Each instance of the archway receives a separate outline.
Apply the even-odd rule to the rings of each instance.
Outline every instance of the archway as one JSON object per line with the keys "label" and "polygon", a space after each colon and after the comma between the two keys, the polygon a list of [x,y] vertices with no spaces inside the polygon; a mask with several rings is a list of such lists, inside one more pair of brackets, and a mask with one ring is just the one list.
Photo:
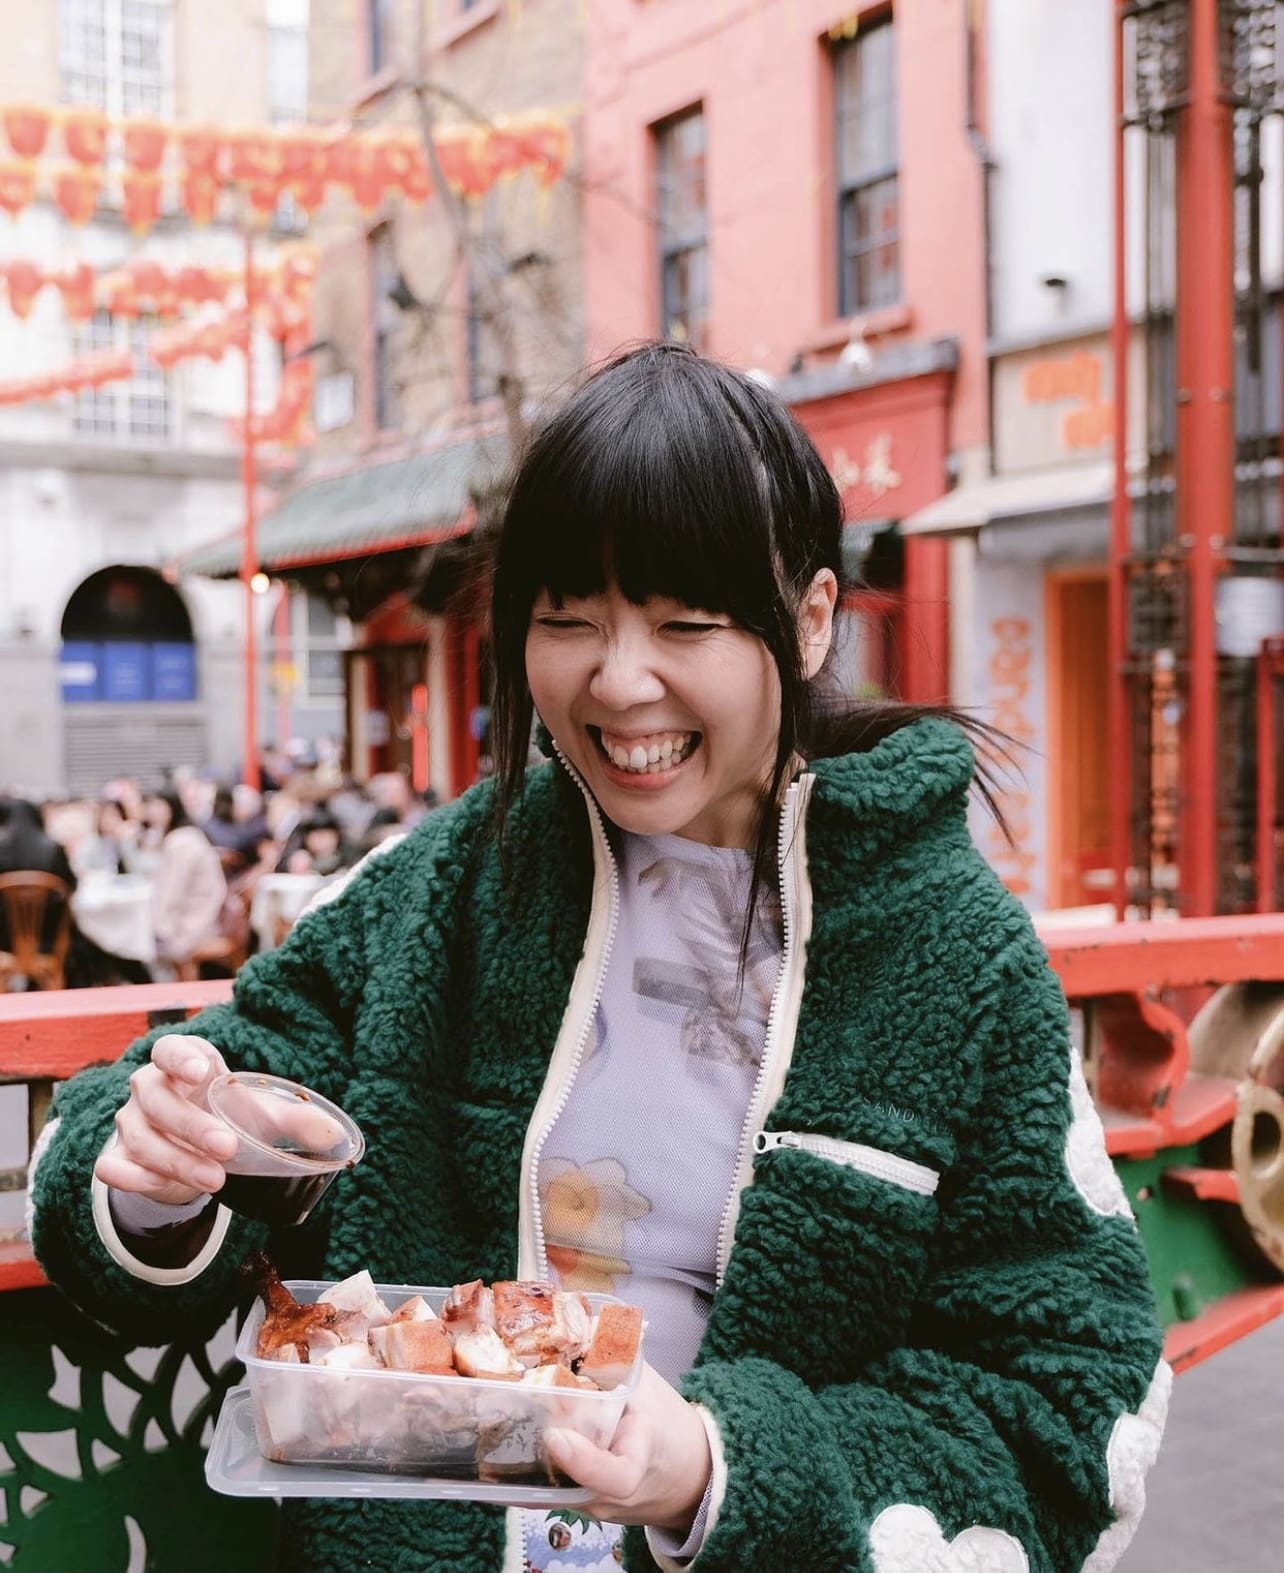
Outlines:
{"label": "archway", "polygon": [[105,780],[127,774],[153,785],[176,767],[204,765],[206,749],[204,716],[198,704],[196,648],[190,615],[180,593],[156,571],[135,565],[113,565],[92,573],[72,592],[62,616],[60,681],[63,704],[67,786],[75,794],[97,793]]}

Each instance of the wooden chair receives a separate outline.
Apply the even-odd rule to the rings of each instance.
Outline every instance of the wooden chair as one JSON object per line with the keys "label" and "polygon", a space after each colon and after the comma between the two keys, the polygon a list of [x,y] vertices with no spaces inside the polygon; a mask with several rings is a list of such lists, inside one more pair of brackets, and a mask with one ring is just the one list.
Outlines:
{"label": "wooden chair", "polygon": [[[71,889],[64,880],[45,872],[21,871],[0,875],[0,908],[3,912],[9,949],[0,951],[0,992],[11,990],[15,978],[25,978],[28,987],[39,989],[61,989],[65,987],[65,965],[72,927]],[[56,925],[47,949],[42,944],[51,902],[57,910]]]}

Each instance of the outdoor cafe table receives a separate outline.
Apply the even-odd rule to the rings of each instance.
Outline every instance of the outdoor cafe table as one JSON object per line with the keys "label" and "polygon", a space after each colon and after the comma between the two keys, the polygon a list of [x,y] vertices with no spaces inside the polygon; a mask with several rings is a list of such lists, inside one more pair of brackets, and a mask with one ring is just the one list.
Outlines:
{"label": "outdoor cafe table", "polygon": [[72,909],[77,925],[84,936],[110,955],[149,964],[157,959],[152,921],[152,890],[150,880],[139,874],[87,876],[72,895]]}
{"label": "outdoor cafe table", "polygon": [[278,946],[314,895],[329,882],[329,877],[314,873],[275,873],[262,876],[255,886],[251,901],[250,924],[258,938],[260,953]]}

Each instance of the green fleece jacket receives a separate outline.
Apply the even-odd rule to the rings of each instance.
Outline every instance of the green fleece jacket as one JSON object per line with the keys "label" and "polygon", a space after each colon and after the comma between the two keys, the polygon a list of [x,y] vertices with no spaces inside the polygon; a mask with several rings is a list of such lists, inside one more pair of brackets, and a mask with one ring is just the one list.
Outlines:
{"label": "green fleece jacket", "polygon": [[[696,1364],[681,1386],[706,1417],[716,1461],[709,1527],[696,1573],[775,1573],[782,1567],[893,1573],[1108,1573],[1131,1537],[1162,1428],[1169,1383],[1142,1250],[1069,1041],[1064,1000],[1026,915],[973,848],[965,822],[971,748],[953,726],[925,720],[863,754],[815,762],[791,792],[780,834],[787,949],[755,1101],[746,1124],[739,1189],[727,1202],[720,1282]],[[349,1110],[367,1133],[368,1154],[291,1243],[295,1266],[335,1279],[366,1267],[379,1282],[442,1283],[539,1275],[545,1264],[532,1170],[551,1107],[573,1077],[608,949],[615,897],[613,862],[596,808],[556,763],[534,768],[514,819],[511,877],[501,874],[487,786],[440,810],[303,918],[284,946],[242,969],[233,998],[178,1029],[208,1037],[232,1063],[306,1081]],[[213,1330],[239,1292],[235,1270],[264,1227],[225,1212],[195,1270],[145,1282],[113,1236],[91,1168],[155,1034],[136,1042],[118,1065],[82,1072],[59,1091],[33,1182],[35,1252],[51,1279],[97,1319],[144,1343],[169,1340],[177,1323]],[[495,1573],[515,1565],[503,1509],[450,1502],[311,1500],[287,1503],[282,1567],[314,1573]],[[628,1532],[626,1567],[654,1566],[642,1531]]]}

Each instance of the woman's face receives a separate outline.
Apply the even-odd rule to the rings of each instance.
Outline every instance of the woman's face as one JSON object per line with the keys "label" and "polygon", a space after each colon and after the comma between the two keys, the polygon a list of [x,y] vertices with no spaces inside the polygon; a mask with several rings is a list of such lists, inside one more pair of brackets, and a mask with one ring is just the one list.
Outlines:
{"label": "woman's face", "polygon": [[[725,614],[705,612],[662,597],[634,606],[613,585],[600,595],[566,601],[559,610],[543,595],[533,608],[526,644],[526,673],[536,709],[566,757],[576,767],[609,819],[624,830],[642,834],[674,833],[709,844],[748,847],[754,844],[759,806],[774,760],[780,721],[780,683],[772,657],[760,639],[733,624]],[[821,665],[822,649],[813,664],[808,656],[808,676]]]}

